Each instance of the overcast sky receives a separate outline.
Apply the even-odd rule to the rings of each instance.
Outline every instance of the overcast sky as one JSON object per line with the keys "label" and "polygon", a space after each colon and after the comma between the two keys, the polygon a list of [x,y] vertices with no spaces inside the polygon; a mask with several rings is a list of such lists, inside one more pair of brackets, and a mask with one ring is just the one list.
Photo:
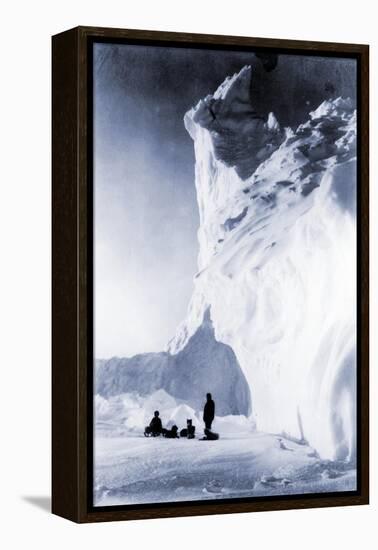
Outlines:
{"label": "overcast sky", "polygon": [[283,125],[294,125],[303,121],[306,113],[317,106],[327,94],[355,96],[355,68],[354,61],[281,55],[274,71],[266,72],[253,53],[179,48],[166,48],[99,43],[94,45],[94,136],[95,336],[95,357],[131,356],[137,353],[163,350],[179,324],[184,319],[192,291],[198,250],[196,231],[199,223],[194,182],[194,154],[192,141],[184,128],[183,116],[199,99],[214,91],[227,75],[232,75],[248,63],[255,67],[254,93],[257,109],[264,113],[274,110]]}

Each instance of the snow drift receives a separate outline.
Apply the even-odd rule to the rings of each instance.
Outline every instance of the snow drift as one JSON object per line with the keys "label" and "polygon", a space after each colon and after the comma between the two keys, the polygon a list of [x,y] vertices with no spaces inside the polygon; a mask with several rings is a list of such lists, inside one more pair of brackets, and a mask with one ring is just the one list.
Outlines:
{"label": "snow drift", "polygon": [[208,96],[186,114],[185,125],[194,141],[196,164],[196,185],[200,217],[198,273],[195,278],[195,288],[186,319],[169,345],[169,354],[174,358],[185,352],[209,311],[217,340],[232,349],[248,383],[252,396],[252,413],[259,429],[268,432],[285,432],[299,439],[307,439],[324,458],[353,459],[355,455],[356,285],[356,222],[355,218],[356,184],[356,114],[351,100],[339,98],[325,101],[317,110],[309,114],[309,120],[294,130],[281,128],[272,112],[266,120],[254,110],[250,95],[251,67],[244,67],[239,73],[227,79],[212,96]]}
{"label": "snow drift", "polygon": [[[165,427],[170,428],[175,424],[181,429],[186,427],[188,419],[192,419],[198,435],[201,436],[203,424],[202,417],[202,411],[196,411],[183,400],[177,400],[161,389],[148,395],[141,395],[137,393],[123,393],[105,398],[97,394],[94,401],[94,409],[97,437],[142,436],[145,426],[149,424],[156,408],[160,411],[160,416]],[[255,428],[252,418],[241,415],[228,415],[224,416],[215,416],[214,427],[222,432],[222,437],[226,434],[231,434],[235,437],[241,434],[251,434]]]}

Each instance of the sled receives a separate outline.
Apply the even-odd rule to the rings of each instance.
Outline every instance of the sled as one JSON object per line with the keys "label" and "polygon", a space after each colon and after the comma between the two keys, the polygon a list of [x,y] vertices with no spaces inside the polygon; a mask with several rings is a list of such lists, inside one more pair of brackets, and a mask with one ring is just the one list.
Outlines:
{"label": "sled", "polygon": [[144,434],[145,437],[158,437],[163,434],[157,432],[153,432],[149,426],[148,425],[145,429]]}

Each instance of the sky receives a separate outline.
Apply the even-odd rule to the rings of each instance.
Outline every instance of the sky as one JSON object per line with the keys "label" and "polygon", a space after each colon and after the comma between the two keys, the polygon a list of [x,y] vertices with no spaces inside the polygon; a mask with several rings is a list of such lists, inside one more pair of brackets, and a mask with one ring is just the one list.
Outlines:
{"label": "sky", "polygon": [[199,222],[194,181],[195,160],[192,140],[184,127],[183,119],[185,112],[208,94],[213,92],[224,79],[248,64],[253,66],[252,94],[256,109],[265,115],[273,109],[281,124],[294,126],[305,120],[309,111],[315,108],[327,96],[355,96],[355,65],[353,60],[281,55],[274,70],[266,71],[261,62],[252,52],[210,50],[98,43],[94,47],[94,303],[95,325],[94,341],[96,358],[127,357],[140,353],[164,350],[179,324],[185,317],[193,287],[193,278],[196,272],[198,248],[197,233]]}

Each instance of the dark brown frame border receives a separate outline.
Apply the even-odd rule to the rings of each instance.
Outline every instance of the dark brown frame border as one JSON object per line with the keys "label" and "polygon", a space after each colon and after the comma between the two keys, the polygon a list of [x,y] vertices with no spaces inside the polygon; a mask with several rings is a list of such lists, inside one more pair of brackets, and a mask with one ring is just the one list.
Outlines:
{"label": "dark brown frame border", "polygon": [[[52,40],[52,178],[52,358],[52,513],[79,523],[90,522],[293,509],[368,504],[369,500],[369,47],[364,45],[179,33],[85,27],[78,27],[54,36]],[[88,422],[91,417],[88,369],[88,344],[92,339],[89,327],[92,282],[87,275],[91,259],[91,246],[88,242],[91,213],[88,204],[91,176],[88,166],[88,139],[92,126],[88,118],[88,45],[92,40],[110,40],[115,42],[124,40],[143,43],[186,45],[190,47],[259,48],[314,55],[342,55],[357,58],[359,65],[359,104],[358,125],[359,147],[359,225],[358,236],[359,373],[358,387],[359,399],[359,491],[352,494],[315,495],[245,501],[159,504],[136,508],[110,507],[106,510],[92,509],[89,497],[91,489],[88,485],[88,447]]]}

